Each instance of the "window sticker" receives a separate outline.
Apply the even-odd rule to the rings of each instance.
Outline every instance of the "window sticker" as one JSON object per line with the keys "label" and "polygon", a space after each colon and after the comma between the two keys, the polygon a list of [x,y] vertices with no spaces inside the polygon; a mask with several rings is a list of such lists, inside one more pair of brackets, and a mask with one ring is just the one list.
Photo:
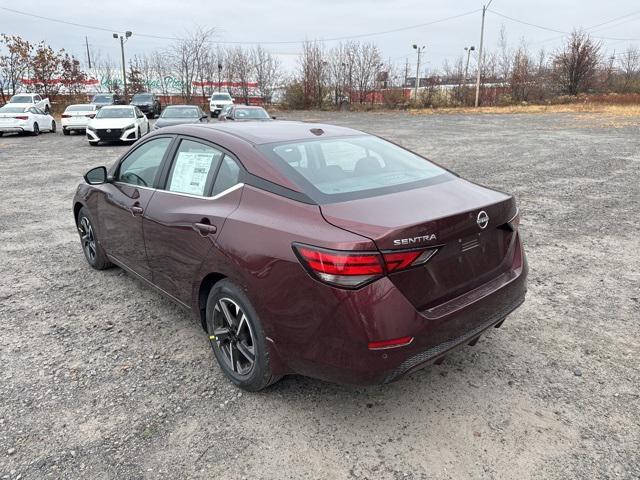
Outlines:
{"label": "window sticker", "polygon": [[169,191],[198,195],[204,195],[207,180],[214,158],[214,153],[188,152],[179,152],[175,162],[171,183],[169,187]]}

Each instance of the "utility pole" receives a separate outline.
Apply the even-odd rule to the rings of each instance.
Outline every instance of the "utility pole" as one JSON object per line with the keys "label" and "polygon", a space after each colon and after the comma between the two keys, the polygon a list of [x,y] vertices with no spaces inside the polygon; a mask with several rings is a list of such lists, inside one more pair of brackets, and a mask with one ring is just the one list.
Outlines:
{"label": "utility pole", "polygon": [[221,90],[221,74],[223,67],[221,63],[218,63],[217,68],[218,66],[218,92],[222,91]]}
{"label": "utility pole", "polygon": [[481,75],[482,66],[483,58],[483,44],[484,28],[485,18],[486,12],[493,0],[490,0],[487,4],[483,6],[482,14],[481,31],[478,62],[477,69],[476,91],[475,98],[475,107],[477,108],[479,104],[479,98]]}
{"label": "utility pole", "polygon": [[406,61],[403,88],[407,86],[408,76],[409,68],[409,64],[408,57],[407,57]]}
{"label": "utility pole", "polygon": [[92,68],[90,52],[89,48],[88,39],[86,35],[85,37],[86,51],[87,55],[88,67],[90,69]]}
{"label": "utility pole", "polygon": [[122,67],[123,89],[123,95],[126,100],[127,94],[126,73],[126,69],[124,49],[124,44],[127,39],[132,36],[132,31],[126,31],[124,36],[117,33],[113,33],[113,38],[116,39],[120,38],[121,54]]}
{"label": "utility pole", "polygon": [[413,48],[418,51],[417,52],[417,58],[416,75],[415,90],[415,94],[414,96],[416,103],[418,99],[418,91],[420,79],[420,64],[421,54],[425,47],[424,45],[420,47],[414,43]]}

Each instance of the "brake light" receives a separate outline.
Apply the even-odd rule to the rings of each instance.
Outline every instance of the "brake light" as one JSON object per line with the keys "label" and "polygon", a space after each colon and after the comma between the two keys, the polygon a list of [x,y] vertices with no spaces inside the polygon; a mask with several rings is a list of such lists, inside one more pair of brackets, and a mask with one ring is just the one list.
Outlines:
{"label": "brake light", "polygon": [[90,114],[86,114],[85,116],[92,119],[93,118],[94,118],[96,114],[94,113]]}
{"label": "brake light", "polygon": [[371,350],[378,350],[401,347],[408,345],[412,343],[415,337],[407,336],[395,339],[379,341],[369,342],[367,347]]}
{"label": "brake light", "polygon": [[428,249],[426,250],[415,250],[399,252],[388,252],[382,254],[388,271],[389,273],[425,264],[437,251],[437,249]]}
{"label": "brake light", "polygon": [[437,251],[437,249],[426,249],[396,252],[359,252],[337,251],[305,245],[294,244],[293,248],[304,267],[315,277],[320,280],[333,285],[349,288],[358,288],[379,278],[386,274],[425,264]]}
{"label": "brake light", "polygon": [[69,114],[63,114],[62,113],[61,118],[70,118],[73,116]]}
{"label": "brake light", "polygon": [[347,288],[356,288],[364,285],[382,276],[384,272],[380,254],[373,252],[352,252],[336,251],[294,244],[293,248],[301,262],[314,277],[326,283]]}
{"label": "brake light", "polygon": [[28,120],[28,116],[16,116],[13,118],[20,120]]}

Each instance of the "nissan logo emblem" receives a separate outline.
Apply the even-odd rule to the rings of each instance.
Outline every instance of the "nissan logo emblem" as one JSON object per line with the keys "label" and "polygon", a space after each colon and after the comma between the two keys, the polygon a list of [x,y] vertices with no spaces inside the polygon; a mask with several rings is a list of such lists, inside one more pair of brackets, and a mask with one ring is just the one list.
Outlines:
{"label": "nissan logo emblem", "polygon": [[484,211],[480,211],[477,217],[477,222],[478,226],[482,229],[486,228],[489,222],[489,218],[488,214]]}
{"label": "nissan logo emblem", "polygon": [[106,133],[110,133],[111,131],[111,129],[107,129],[106,132]]}

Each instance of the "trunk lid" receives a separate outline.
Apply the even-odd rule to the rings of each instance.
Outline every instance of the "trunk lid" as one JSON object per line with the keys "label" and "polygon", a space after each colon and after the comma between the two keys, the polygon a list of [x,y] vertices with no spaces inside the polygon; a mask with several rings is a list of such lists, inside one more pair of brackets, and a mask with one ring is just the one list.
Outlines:
{"label": "trunk lid", "polygon": [[[460,295],[499,275],[508,269],[513,252],[513,232],[504,226],[517,213],[513,197],[455,177],[453,180],[425,187],[374,197],[338,203],[322,205],[321,210],[326,220],[335,226],[370,238],[381,251],[402,250],[431,247],[438,248],[437,252],[425,265],[389,274],[390,279],[418,310],[424,310]],[[478,225],[478,215],[482,210],[488,215],[488,223],[484,229]]]}

